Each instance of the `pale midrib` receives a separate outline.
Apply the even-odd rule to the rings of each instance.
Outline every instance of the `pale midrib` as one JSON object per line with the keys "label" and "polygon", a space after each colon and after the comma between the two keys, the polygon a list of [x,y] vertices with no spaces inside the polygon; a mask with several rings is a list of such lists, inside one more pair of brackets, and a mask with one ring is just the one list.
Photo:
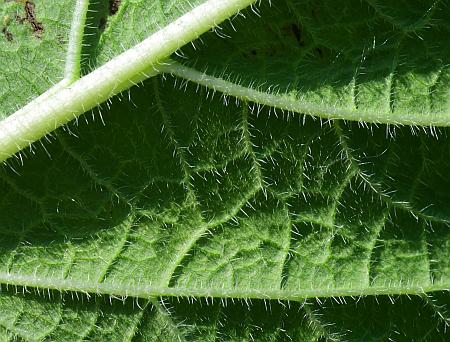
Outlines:
{"label": "pale midrib", "polygon": [[106,295],[125,298],[130,297],[148,299],[159,297],[191,297],[214,298],[231,298],[300,301],[310,298],[321,298],[356,296],[391,295],[421,295],[438,291],[450,291],[450,283],[444,282],[437,282],[423,286],[402,284],[396,287],[392,283],[383,287],[379,286],[372,286],[348,288],[322,288],[292,290],[272,289],[235,289],[196,287],[174,287],[143,285],[126,285],[114,284],[114,281],[94,284],[83,281],[64,279],[41,278],[37,276],[20,275],[2,272],[0,276],[0,283],[4,285],[50,290],[56,290],[62,292],[78,292],[90,294]]}
{"label": "pale midrib", "polygon": [[363,122],[382,124],[423,126],[450,126],[450,113],[435,114],[416,112],[404,112],[396,111],[395,114],[389,112],[377,111],[370,111],[362,109],[340,108],[327,105],[308,102],[287,93],[274,93],[261,91],[253,88],[240,85],[222,78],[213,76],[189,67],[183,65],[175,61],[170,60],[159,68],[161,72],[173,75],[203,86],[228,96],[266,106],[297,113],[315,116],[326,119],[340,119]]}
{"label": "pale midrib", "polygon": [[[138,44],[87,75],[77,80],[73,80],[79,72],[79,46],[81,26],[74,28],[70,35],[69,53],[76,54],[69,58],[66,65],[66,78],[60,83],[7,118],[0,122],[0,163],[56,129],[89,110],[97,106],[113,96],[159,73],[157,69],[161,61],[187,43],[197,38],[203,33],[216,26],[236,13],[254,3],[257,0],[208,0],[177,19]],[[75,10],[74,21],[85,21],[85,15],[82,11],[86,8],[87,0],[78,0]]]}

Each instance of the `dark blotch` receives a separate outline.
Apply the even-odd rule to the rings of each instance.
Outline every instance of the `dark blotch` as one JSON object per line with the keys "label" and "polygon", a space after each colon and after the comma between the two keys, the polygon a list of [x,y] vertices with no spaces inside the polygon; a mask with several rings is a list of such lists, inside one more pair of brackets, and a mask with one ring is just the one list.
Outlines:
{"label": "dark blotch", "polygon": [[292,24],[291,27],[291,31],[296,40],[300,46],[304,46],[305,45],[304,40],[302,35],[302,31],[300,26],[296,24]]}
{"label": "dark blotch", "polygon": [[13,41],[14,38],[11,32],[8,31],[7,27],[3,27],[2,30],[3,35],[5,36],[6,40],[10,42]]}
{"label": "dark blotch", "polygon": [[315,51],[320,57],[321,58],[323,58],[323,52],[321,48],[316,48]]}
{"label": "dark blotch", "polygon": [[121,4],[122,0],[110,0],[109,3],[109,14],[111,15],[115,15],[118,11]]}
{"label": "dark blotch", "polygon": [[24,10],[25,8],[25,20],[29,22],[32,28],[34,35],[38,38],[42,38],[43,33],[44,31],[44,27],[42,23],[37,20],[35,10],[35,5],[32,1],[27,1],[26,0]]}
{"label": "dark blotch", "polygon": [[295,23],[293,23],[282,27],[282,32],[285,36],[289,36],[295,39],[299,46],[303,47],[305,44],[301,26]]}
{"label": "dark blotch", "polygon": [[98,24],[98,28],[102,31],[104,31],[106,27],[107,22],[106,18],[102,17],[99,20]]}

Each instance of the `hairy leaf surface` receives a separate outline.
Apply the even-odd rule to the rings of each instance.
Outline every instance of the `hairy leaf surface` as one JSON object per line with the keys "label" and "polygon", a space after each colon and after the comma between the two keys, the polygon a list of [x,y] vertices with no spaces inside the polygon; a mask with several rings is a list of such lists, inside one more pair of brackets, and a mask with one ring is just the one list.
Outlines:
{"label": "hairy leaf surface", "polygon": [[[448,340],[450,271],[450,163],[449,132],[447,128],[423,129],[331,120],[325,122],[303,114],[334,117],[337,109],[347,113],[375,113],[394,119],[369,121],[391,122],[407,118],[444,118],[448,112],[448,6],[446,2],[412,2],[393,4],[371,1],[312,2],[291,0],[260,4],[206,35],[158,67],[163,74],[147,80],[100,105],[23,152],[20,159],[9,159],[0,170],[0,336],[1,340],[52,341],[96,340],[195,341],[407,341],[416,340],[443,341]],[[72,69],[86,76],[202,2],[131,1],[89,3],[84,44]],[[42,71],[37,64],[21,77],[13,77],[12,66],[0,74],[0,84],[11,84],[0,100],[4,117],[14,112],[14,93],[23,88],[23,97],[17,96],[17,107],[43,92],[51,84],[67,76],[63,61]],[[46,25],[38,38],[29,23],[7,22],[15,40],[2,39],[1,47],[17,43],[21,50],[36,44],[36,54],[44,53],[55,41],[45,36],[59,32],[68,39],[70,18],[55,17],[54,28],[46,23],[55,9],[36,1],[36,17]],[[2,48],[0,57],[12,65],[15,59],[26,62],[29,55]],[[22,2],[5,2],[0,9],[9,16],[27,6]],[[285,103],[320,106],[328,115],[291,107]],[[62,60],[71,46],[65,43],[50,51]],[[46,82],[33,87],[37,70],[46,74]]]}
{"label": "hairy leaf surface", "polygon": [[260,12],[261,18],[253,17],[233,21],[233,27],[222,34],[228,39],[218,39],[213,33],[202,37],[203,44],[197,44],[196,48],[186,49],[184,58],[177,60],[207,74],[202,76],[174,65],[173,72],[230,94],[292,111],[316,115],[326,118],[339,118],[369,122],[448,126],[450,110],[450,46],[448,39],[450,32],[450,13],[448,1],[371,1],[294,1],[278,1],[272,6],[261,6]]}

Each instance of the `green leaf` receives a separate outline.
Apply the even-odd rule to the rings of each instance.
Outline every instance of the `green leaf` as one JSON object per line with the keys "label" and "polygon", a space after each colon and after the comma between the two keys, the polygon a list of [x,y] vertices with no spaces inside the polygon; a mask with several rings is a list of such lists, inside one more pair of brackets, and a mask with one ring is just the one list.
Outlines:
{"label": "green leaf", "polygon": [[166,67],[166,71],[225,93],[262,104],[305,114],[310,114],[326,118],[335,118],[368,122],[395,124],[448,126],[450,122],[450,46],[448,39],[450,32],[450,13],[448,1],[420,1],[358,0],[339,1],[279,1],[273,6],[261,6],[261,18],[252,17],[233,21],[233,30],[227,30],[228,39],[217,39],[212,33],[201,38],[205,47],[185,49],[185,59],[176,58],[188,66],[184,68],[178,64]]}
{"label": "green leaf", "polygon": [[[286,110],[281,101],[292,61],[286,57],[300,43],[291,18],[298,18],[304,33],[308,16],[298,17],[295,7],[307,14],[311,4],[305,1],[282,1],[259,5],[260,18],[249,8],[216,33],[206,35],[194,43],[198,50],[183,49],[186,66],[175,56],[159,69],[166,72],[122,93],[48,136],[48,141],[34,143],[23,159],[9,159],[0,170],[0,337],[4,340],[38,341],[43,340],[124,340],[323,341],[448,340],[450,278],[449,143],[448,128],[422,129],[319,120]],[[126,49],[150,35],[165,21],[140,20],[142,13],[152,13],[160,3],[170,21],[184,12],[172,2],[123,1],[105,23],[102,14],[110,11],[109,2],[89,5],[86,57],[74,64],[86,79]],[[336,26],[328,27],[330,17],[342,22],[355,17],[350,10],[363,9],[376,16],[373,23],[361,14],[363,24],[345,29],[360,36],[360,40],[350,35],[356,49],[367,36],[361,27],[397,36],[397,28],[389,19],[411,26],[413,12],[424,13],[419,2],[395,13],[395,4],[386,9],[379,3],[341,2],[343,12],[327,10],[328,2],[315,2],[319,16],[314,30],[328,32],[331,47],[342,37]],[[356,66],[350,62],[345,69],[339,63],[320,73],[311,68],[311,77],[317,77],[316,89],[297,88],[296,92],[323,98],[325,109],[336,98],[345,102],[345,76],[340,84],[335,78]],[[440,94],[433,103],[445,109],[448,100],[447,55],[441,54],[442,71],[431,95]],[[445,3],[435,3],[426,19],[445,32]],[[270,54],[271,34],[282,34],[282,48]],[[269,50],[256,58],[250,56],[254,44]],[[410,87],[417,90],[422,80],[412,76]],[[250,97],[256,90],[273,104]],[[7,3],[0,8],[7,11],[23,4]],[[280,91],[268,95],[269,85],[278,85]],[[441,53],[433,48],[440,35],[429,42],[432,53]],[[430,58],[429,77],[438,63]],[[48,28],[41,38],[30,36],[43,45]],[[377,92],[372,104],[383,103]],[[417,61],[411,64],[411,73],[416,73]],[[307,57],[323,64],[318,56]],[[380,81],[367,75],[369,83]],[[412,114],[420,107],[411,104]],[[7,116],[13,111],[5,104]],[[386,116],[401,115],[394,110]],[[414,41],[414,33],[405,36]],[[338,102],[336,108],[348,108]],[[233,93],[240,88],[245,94]],[[17,82],[8,75],[5,80]]]}
{"label": "green leaf", "polygon": [[423,340],[444,341],[442,331],[446,326],[439,315],[445,313],[442,306],[448,304],[448,294],[428,298],[391,298],[385,297],[358,299],[347,299],[340,301],[324,300],[319,303],[302,303],[294,302],[287,304],[278,301],[262,300],[223,302],[200,299],[196,300],[170,298],[163,301],[146,302],[129,299],[121,301],[97,297],[88,299],[82,295],[75,297],[71,294],[61,295],[50,292],[48,299],[36,294],[16,294],[12,290],[0,295],[0,332],[5,338],[29,341],[41,340],[68,341],[84,340],[95,341],[117,340],[160,341],[313,341],[321,340],[343,341],[384,341],[390,339],[400,341]]}
{"label": "green leaf", "polygon": [[[15,111],[25,105],[33,98],[43,93],[54,84],[62,80],[65,69],[65,60],[68,49],[72,17],[75,6],[75,1],[58,1],[50,5],[42,1],[38,3],[19,1],[2,1],[0,8],[0,23],[1,27],[0,52],[1,69],[0,76],[0,120],[4,119]],[[34,23],[37,28],[27,19],[31,16],[34,12]]]}
{"label": "green leaf", "polygon": [[[0,122],[0,150],[2,161],[55,129],[105,101],[112,96],[125,90],[158,72],[158,64],[179,48],[245,7],[251,4],[256,0],[198,0],[194,4],[199,5],[193,8],[175,3],[163,5],[157,0],[152,6],[131,2],[124,10],[126,15],[130,16],[134,10],[144,7],[149,7],[158,14],[150,24],[150,36],[138,44],[122,53],[80,79],[83,28],[86,22],[89,0],[77,0],[69,40],[65,74],[63,80],[40,96]],[[40,31],[36,38],[40,40],[44,32],[44,25],[37,21],[36,5],[29,1],[25,1],[26,18],[17,21],[29,22],[33,31],[39,25]],[[96,50],[95,42],[86,41],[95,51],[101,53],[102,44]],[[8,88],[10,80],[4,76],[3,84]],[[120,44],[112,50],[113,55],[118,49],[124,47]],[[134,36],[126,36],[132,41]],[[15,55],[9,54],[10,58],[14,59]],[[11,40],[5,39],[11,44]]]}

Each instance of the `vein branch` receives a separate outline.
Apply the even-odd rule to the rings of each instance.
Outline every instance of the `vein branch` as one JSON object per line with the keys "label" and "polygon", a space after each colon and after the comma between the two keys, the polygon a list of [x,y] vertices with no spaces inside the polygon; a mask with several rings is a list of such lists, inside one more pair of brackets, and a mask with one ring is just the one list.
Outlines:
{"label": "vein branch", "polygon": [[[0,122],[0,163],[42,137],[117,94],[159,73],[158,67],[161,61],[187,43],[197,38],[203,33],[255,2],[255,0],[208,0],[177,19],[132,48],[119,55],[89,74],[73,82],[64,81],[30,103],[7,118]],[[68,62],[70,72],[73,76],[76,57],[72,62]],[[82,7],[87,5],[83,2],[79,2],[80,16]],[[74,42],[73,49],[80,49]],[[81,32],[77,31],[76,36]]]}
{"label": "vein branch", "polygon": [[89,4],[90,0],[77,0],[74,11],[69,38],[68,50],[67,51],[64,79],[68,84],[76,80],[80,77],[82,43],[83,41],[84,32]]}

